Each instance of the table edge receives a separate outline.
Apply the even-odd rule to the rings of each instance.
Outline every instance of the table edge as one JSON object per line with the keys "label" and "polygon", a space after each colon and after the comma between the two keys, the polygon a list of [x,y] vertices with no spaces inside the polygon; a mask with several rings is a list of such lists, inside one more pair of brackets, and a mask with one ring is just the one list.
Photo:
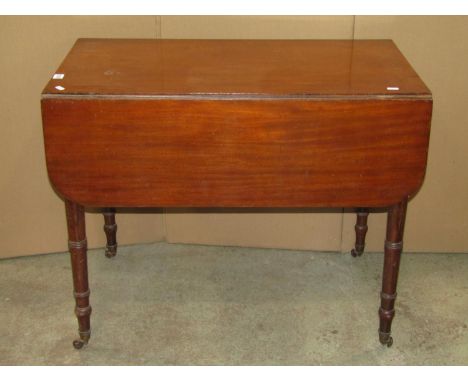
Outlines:
{"label": "table edge", "polygon": [[169,100],[264,100],[308,100],[315,101],[340,100],[344,101],[361,100],[413,100],[418,101],[422,100],[431,101],[433,100],[432,94],[399,94],[395,95],[389,94],[362,94],[348,95],[338,94],[334,95],[306,94],[277,95],[271,94],[237,93],[219,93],[173,94],[168,95],[162,94],[67,94],[41,93],[41,100],[52,99],[69,100]]}

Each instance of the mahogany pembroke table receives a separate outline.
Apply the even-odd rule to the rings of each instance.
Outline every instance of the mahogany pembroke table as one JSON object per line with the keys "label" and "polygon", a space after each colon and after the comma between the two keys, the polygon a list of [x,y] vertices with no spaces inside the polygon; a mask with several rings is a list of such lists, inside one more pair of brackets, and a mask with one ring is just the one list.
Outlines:
{"label": "mahogany pembroke table", "polygon": [[388,208],[388,214],[381,296],[379,336],[381,344],[392,345],[391,329],[407,202],[420,189],[426,170],[432,106],[431,93],[391,40],[185,40],[79,39],[43,91],[41,100],[47,169],[51,183],[65,201],[79,337],[73,344],[79,349],[90,339],[90,313],[84,207],[105,208],[106,256],[113,257],[117,249],[114,207],[285,207],[336,207],[357,209],[356,243],[351,255],[358,256],[363,253],[369,207]]}

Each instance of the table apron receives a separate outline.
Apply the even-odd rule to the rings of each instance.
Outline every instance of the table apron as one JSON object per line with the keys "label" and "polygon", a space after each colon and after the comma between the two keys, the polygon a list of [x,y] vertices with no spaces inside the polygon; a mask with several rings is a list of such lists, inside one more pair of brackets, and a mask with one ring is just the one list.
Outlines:
{"label": "table apron", "polygon": [[305,99],[233,100],[63,98],[42,99],[42,110],[47,167],[52,186],[65,198],[86,206],[149,207],[386,207],[415,194],[423,182],[427,158],[432,102],[426,99],[366,100],[309,100]]}

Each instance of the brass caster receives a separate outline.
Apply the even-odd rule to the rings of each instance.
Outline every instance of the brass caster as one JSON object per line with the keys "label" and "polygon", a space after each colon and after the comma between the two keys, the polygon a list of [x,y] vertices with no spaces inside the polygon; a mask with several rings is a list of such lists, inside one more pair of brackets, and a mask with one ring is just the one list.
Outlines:
{"label": "brass caster", "polygon": [[363,253],[363,251],[356,251],[356,249],[352,249],[351,252],[351,256],[354,257],[358,257],[362,255]]}
{"label": "brass caster", "polygon": [[73,347],[78,350],[82,348],[83,348],[83,346],[88,342],[85,342],[85,341],[81,339],[78,339],[73,341]]}
{"label": "brass caster", "polygon": [[387,343],[387,347],[390,348],[393,344],[393,338],[391,337],[389,337],[389,339]]}
{"label": "brass caster", "polygon": [[73,341],[73,347],[78,350],[83,348],[84,346],[84,345],[88,344],[90,336],[90,331],[86,331],[88,332],[84,332],[80,333],[80,338]]}
{"label": "brass caster", "polygon": [[107,245],[105,251],[105,255],[107,258],[111,258],[116,256],[117,249],[117,245]]}
{"label": "brass caster", "polygon": [[389,349],[393,344],[393,339],[390,335],[390,333],[383,333],[379,332],[379,339],[382,345],[386,345]]}

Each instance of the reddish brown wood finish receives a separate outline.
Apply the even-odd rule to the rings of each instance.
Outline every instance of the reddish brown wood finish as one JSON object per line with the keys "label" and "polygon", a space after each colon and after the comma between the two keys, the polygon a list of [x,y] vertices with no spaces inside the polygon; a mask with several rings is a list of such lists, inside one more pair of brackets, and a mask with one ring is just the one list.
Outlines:
{"label": "reddish brown wood finish", "polygon": [[432,103],[426,100],[241,100],[119,100],[54,98],[43,100],[43,115],[47,166],[50,179],[56,190],[66,198],[87,206],[150,207],[351,207],[362,205],[385,207],[415,193],[422,183],[425,171],[429,136],[429,125]]}
{"label": "reddish brown wood finish", "polygon": [[397,295],[396,290],[400,260],[403,246],[403,237],[407,203],[407,198],[399,203],[389,208],[387,222],[387,228],[386,239],[384,249],[385,253],[384,262],[382,286],[381,299],[381,306],[379,310],[380,321],[379,334],[379,339],[382,344],[386,344],[390,347],[393,342],[391,335],[391,326],[393,318],[395,314],[394,304]]}
{"label": "reddish brown wood finish", "polygon": [[[56,72],[64,74],[63,80],[51,80],[44,90],[44,94],[176,96],[231,95],[244,96],[328,96],[337,95],[352,96],[367,95],[380,96],[423,95],[430,96],[430,92],[391,40],[173,40],[79,39]],[[397,86],[401,90],[391,91],[386,88]],[[62,85],[66,90],[56,90],[55,85]]]}
{"label": "reddish brown wood finish", "polygon": [[[425,174],[432,106],[431,93],[392,42],[388,40],[351,41],[263,40],[132,40],[79,39],[56,73],[64,74],[64,79],[52,79],[42,93],[42,111],[47,169],[52,184],[65,199],[80,339],[73,344],[78,348],[88,341],[90,333],[90,312],[86,257],[86,242],[83,206],[150,207],[389,207],[380,317],[379,337],[383,344],[392,345],[390,334],[407,200],[420,188]],[[108,255],[116,244],[114,214],[109,211],[105,216]],[[367,215],[361,212],[356,225],[356,253],[363,252]]]}
{"label": "reddish brown wood finish", "polygon": [[369,211],[367,208],[360,208],[357,212],[357,220],[355,226],[356,240],[354,249],[352,249],[351,254],[354,257],[361,256],[364,251],[365,245],[365,239],[368,229],[367,222]]}
{"label": "reddish brown wood finish", "polygon": [[73,342],[74,347],[78,349],[88,342],[91,334],[90,323],[91,307],[89,303],[89,298],[90,292],[88,282],[87,255],[87,243],[85,229],[85,219],[83,207],[71,201],[67,200],[65,202],[69,242],[69,249],[71,257],[71,262],[73,278],[74,291],[74,295],[76,302],[75,313],[78,319],[79,329],[79,339]]}
{"label": "reddish brown wood finish", "polygon": [[109,207],[103,214],[105,223],[103,228],[105,232],[107,241],[105,253],[106,257],[110,258],[115,256],[117,251],[117,243],[116,239],[117,225],[115,219],[115,209]]}

